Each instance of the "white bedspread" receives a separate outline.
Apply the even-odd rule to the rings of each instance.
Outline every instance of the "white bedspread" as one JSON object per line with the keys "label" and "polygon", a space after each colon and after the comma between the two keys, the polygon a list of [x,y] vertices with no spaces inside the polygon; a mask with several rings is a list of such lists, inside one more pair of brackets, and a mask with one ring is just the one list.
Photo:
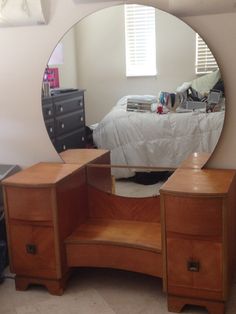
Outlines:
{"label": "white bedspread", "polygon": [[[176,113],[158,114],[149,112],[145,113],[135,112],[127,112],[126,109],[127,98],[131,96],[125,96],[117,104],[103,119],[98,125],[93,132],[94,141],[98,148],[107,149],[111,151],[111,164],[117,164],[132,165],[166,167],[176,167],[193,152],[212,152],[217,144],[223,126],[224,116],[224,112],[207,113],[199,112]],[[112,172],[117,178],[128,177],[134,175],[134,169],[130,170],[126,169],[113,169]]]}

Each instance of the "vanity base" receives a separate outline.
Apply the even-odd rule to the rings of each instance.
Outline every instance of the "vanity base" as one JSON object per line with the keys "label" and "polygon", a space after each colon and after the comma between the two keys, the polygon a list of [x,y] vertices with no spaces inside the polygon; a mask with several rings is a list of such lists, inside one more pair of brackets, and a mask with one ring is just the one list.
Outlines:
{"label": "vanity base", "polygon": [[204,307],[208,310],[209,314],[224,314],[225,312],[225,303],[223,302],[212,301],[199,299],[183,297],[175,296],[170,296],[169,294],[168,299],[168,311],[176,313],[180,313],[186,304],[187,305],[195,305],[199,306]]}
{"label": "vanity base", "polygon": [[27,290],[30,285],[41,285],[46,287],[50,294],[59,296],[63,295],[66,285],[66,283],[69,277],[69,272],[67,275],[60,279],[46,279],[30,277],[18,276],[17,274],[15,277],[15,286],[16,290],[20,291],[24,291]]}

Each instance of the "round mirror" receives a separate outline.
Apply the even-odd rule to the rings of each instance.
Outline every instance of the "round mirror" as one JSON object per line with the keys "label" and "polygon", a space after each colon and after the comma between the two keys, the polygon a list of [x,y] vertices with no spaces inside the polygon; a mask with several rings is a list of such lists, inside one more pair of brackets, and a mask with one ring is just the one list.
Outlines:
{"label": "round mirror", "polygon": [[104,9],[85,18],[66,33],[51,55],[44,75],[42,105],[44,118],[48,133],[58,153],[69,149],[84,148],[98,148],[111,150],[111,155],[112,173],[116,181],[116,193],[124,195],[154,195],[164,180],[192,153],[212,153],[217,143],[223,127],[225,105],[223,80],[215,60],[203,39],[187,25],[177,18],[160,10],[140,5],[122,5]]}

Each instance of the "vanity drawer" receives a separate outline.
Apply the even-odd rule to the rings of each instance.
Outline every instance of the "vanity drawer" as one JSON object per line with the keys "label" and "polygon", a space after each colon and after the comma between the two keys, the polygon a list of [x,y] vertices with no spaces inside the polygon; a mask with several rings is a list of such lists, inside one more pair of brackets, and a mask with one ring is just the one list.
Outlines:
{"label": "vanity drawer", "polygon": [[68,149],[77,148],[85,148],[86,143],[85,136],[85,130],[86,129],[82,128],[80,130],[73,132],[63,136],[58,137],[57,140],[56,144],[56,148],[58,152],[61,152]]}
{"label": "vanity drawer", "polygon": [[186,197],[177,196],[169,195],[165,195],[164,200],[165,212],[166,228],[167,232],[173,232],[183,234],[206,236],[222,236],[222,198]]}
{"label": "vanity drawer", "polygon": [[48,188],[12,187],[5,186],[7,206],[9,218],[12,219],[30,221],[52,221],[52,190]]}
{"label": "vanity drawer", "polygon": [[11,224],[9,232],[11,264],[11,271],[21,276],[44,278],[48,278],[57,277],[55,246],[53,228],[44,226],[35,226],[20,224]]}
{"label": "vanity drawer", "polygon": [[76,112],[70,113],[61,117],[56,118],[56,129],[57,135],[61,135],[72,131],[81,127],[84,126],[85,123],[84,118],[84,113],[83,111],[80,111]]}
{"label": "vanity drawer", "polygon": [[183,295],[191,297],[195,297],[196,296],[205,298],[208,296],[212,298],[216,297],[219,298],[223,298],[223,293],[222,289],[223,285],[223,254],[222,243],[216,242],[195,240],[167,237],[167,269],[168,275],[167,279],[168,289],[168,293],[176,295]]}
{"label": "vanity drawer", "polygon": [[60,99],[54,98],[55,112],[56,116],[58,116],[74,111],[80,110],[84,110],[84,100],[83,93],[79,93],[75,92],[70,95],[60,96]]}

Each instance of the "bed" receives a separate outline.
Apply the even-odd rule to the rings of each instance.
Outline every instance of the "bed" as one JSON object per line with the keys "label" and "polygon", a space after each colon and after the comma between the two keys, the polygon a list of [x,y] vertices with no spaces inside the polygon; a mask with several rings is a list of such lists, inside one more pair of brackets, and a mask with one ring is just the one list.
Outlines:
{"label": "bed", "polygon": [[[95,145],[99,148],[107,149],[111,151],[111,163],[121,165],[132,165],[154,167],[158,167],[175,168],[193,152],[204,152],[211,153],[214,149],[218,141],[223,126],[224,116],[224,111],[209,113],[198,111],[194,111],[188,112],[184,111],[173,113],[159,114],[152,112],[132,112],[126,111],[127,100],[134,95],[127,95],[119,100],[113,108],[102,120],[93,131],[93,138]],[[113,169],[113,174],[117,178],[127,178],[135,175],[135,169]]]}
{"label": "bed", "polygon": [[[197,152],[212,153],[218,141],[222,130],[224,119],[224,110],[216,112],[206,113],[206,108],[193,111],[183,109],[187,107],[181,106],[174,112],[170,112],[163,114],[157,114],[155,105],[152,112],[130,112],[126,110],[130,99],[150,99],[156,97],[151,95],[128,95],[121,98],[107,115],[102,120],[93,131],[93,141],[98,148],[107,149],[111,151],[111,163],[115,165],[155,167],[176,168],[192,153]],[[185,82],[175,91],[183,93],[190,87],[199,94],[203,95],[213,89],[221,78],[219,70],[197,78],[190,82]],[[137,169],[112,168],[112,173],[117,178],[126,178],[134,176]]]}

